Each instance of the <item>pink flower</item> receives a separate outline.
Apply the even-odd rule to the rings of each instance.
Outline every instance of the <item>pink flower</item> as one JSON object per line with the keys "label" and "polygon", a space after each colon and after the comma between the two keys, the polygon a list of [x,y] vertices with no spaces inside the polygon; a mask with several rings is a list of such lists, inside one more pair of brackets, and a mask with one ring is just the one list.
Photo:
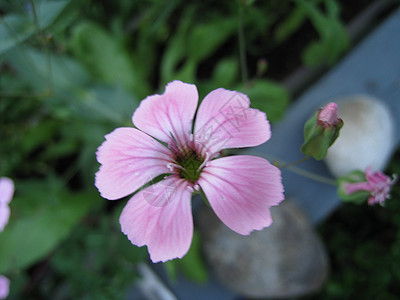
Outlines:
{"label": "pink flower", "polygon": [[0,232],[4,230],[4,228],[7,224],[10,216],[10,209],[8,205],[10,202],[12,198],[14,191],[14,184],[12,180],[6,177],[1,177],[0,180]]}
{"label": "pink flower", "polygon": [[259,157],[245,155],[218,158],[222,149],[255,146],[263,143],[270,138],[270,126],[265,114],[255,109],[249,108],[250,102],[247,96],[238,92],[226,90],[221,88],[213,91],[205,97],[196,113],[198,102],[198,93],[195,85],[174,81],[167,85],[164,94],[146,97],[133,115],[132,120],[136,128],[118,128],[106,136],[106,140],[97,150],[97,159],[101,166],[96,175],[96,185],[103,197],[111,201],[131,194],[147,183],[153,184],[137,192],[128,202],[121,214],[120,221],[122,230],[133,244],[140,246],[147,245],[152,261],[157,262],[183,257],[190,247],[193,234],[193,224],[191,208],[191,196],[194,191],[202,190],[216,214],[228,227],[240,234],[247,235],[253,230],[259,230],[272,224],[269,208],[280,203],[284,198],[280,170],[266,160]]}
{"label": "pink flower", "polygon": [[339,122],[337,106],[337,104],[332,102],[330,103],[329,103],[323,108],[319,111],[318,116],[318,123],[322,123],[325,127],[334,126],[335,124]]}
{"label": "pink flower", "polygon": [[378,203],[382,205],[384,204],[385,200],[390,198],[390,194],[391,185],[393,184],[394,180],[379,171],[373,172],[371,171],[371,167],[368,167],[365,172],[366,182],[347,183],[345,186],[345,190],[347,195],[360,191],[366,191],[370,193],[368,200],[368,204],[371,205]]}
{"label": "pink flower", "polygon": [[9,288],[10,282],[8,278],[2,275],[0,275],[0,299],[6,299],[9,293]]}

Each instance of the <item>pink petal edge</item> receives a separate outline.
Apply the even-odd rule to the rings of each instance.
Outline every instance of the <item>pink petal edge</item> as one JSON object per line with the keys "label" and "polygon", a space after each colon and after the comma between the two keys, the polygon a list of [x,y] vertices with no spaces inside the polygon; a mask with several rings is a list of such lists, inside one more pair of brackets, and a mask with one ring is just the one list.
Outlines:
{"label": "pink petal edge", "polygon": [[271,225],[272,221],[270,214],[270,207],[277,205],[284,200],[283,187],[281,180],[281,173],[279,169],[271,164],[266,160],[260,157],[244,155],[239,155],[220,158],[211,161],[204,169],[198,182],[207,197],[210,204],[217,216],[230,228],[234,231],[243,235],[247,235],[254,230],[260,230]]}
{"label": "pink petal edge", "polygon": [[8,223],[10,216],[10,209],[8,205],[6,204],[0,204],[0,232],[2,232],[3,231],[5,227]]}
{"label": "pink petal edge", "polygon": [[0,204],[9,204],[12,199],[14,192],[14,184],[12,179],[5,177],[1,177],[0,180]]}
{"label": "pink petal edge", "polygon": [[172,154],[170,150],[154,139],[141,131],[133,128],[117,128],[112,132],[105,136],[106,140],[98,149],[97,154],[97,161],[102,164],[95,178],[95,184],[100,192],[102,197],[112,200],[118,199],[131,194],[148,182],[159,175],[170,172],[167,166],[172,160]]}
{"label": "pink petal edge", "polygon": [[266,114],[256,109],[249,108],[250,102],[248,96],[239,92],[220,88],[211,92],[205,97],[200,106],[197,113],[194,130],[195,139],[200,149],[204,152],[211,152],[210,155],[227,148],[236,148],[257,146],[267,141],[271,135],[270,125],[266,117]]}
{"label": "pink petal edge", "polygon": [[184,180],[174,176],[169,176],[163,180],[139,192],[130,199],[121,214],[120,221],[122,232],[127,235],[129,240],[134,244],[140,247],[147,245],[151,260],[155,263],[160,261],[164,262],[176,258],[181,258],[186,254],[189,249],[193,235],[193,221],[191,209],[191,197],[192,191],[188,187],[188,183]]}
{"label": "pink petal edge", "polygon": [[168,144],[176,140],[182,145],[190,141],[193,119],[197,108],[198,100],[198,93],[195,85],[181,82],[176,80],[167,85],[163,94],[159,95],[158,94],[150,96],[143,100],[140,105],[133,114],[132,120],[135,126],[144,132]]}
{"label": "pink petal edge", "polygon": [[9,292],[10,280],[6,277],[2,275],[0,275],[0,299],[6,299],[9,294]]}

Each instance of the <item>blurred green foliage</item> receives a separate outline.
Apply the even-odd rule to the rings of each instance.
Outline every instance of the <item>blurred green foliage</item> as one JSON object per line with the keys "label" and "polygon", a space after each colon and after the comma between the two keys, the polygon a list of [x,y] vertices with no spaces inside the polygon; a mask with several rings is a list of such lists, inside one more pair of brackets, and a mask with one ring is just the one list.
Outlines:
{"label": "blurred green foliage", "polygon": [[[109,202],[101,198],[94,186],[94,174],[98,168],[95,153],[107,133],[120,126],[131,126],[131,116],[141,99],[162,90],[166,83],[176,79],[197,84],[201,99],[210,91],[220,87],[242,91],[250,96],[253,106],[266,112],[270,121],[275,123],[282,117],[290,101],[290,96],[283,86],[270,78],[268,53],[275,51],[307,22],[311,22],[316,34],[316,40],[306,44],[293,55],[302,56],[306,65],[333,64],[348,47],[347,37],[340,20],[337,2],[332,0],[318,1],[208,1],[198,2],[145,0],[141,1],[47,0],[2,0],[0,5],[0,175],[15,179],[17,189],[11,205],[12,215],[6,230],[0,234],[0,273],[11,278],[11,298],[25,298],[29,295],[38,298],[64,299],[79,298],[112,299],[121,298],[136,275],[134,264],[147,258],[146,250],[132,245],[120,231],[117,219],[125,201]],[[204,281],[208,278],[200,253],[201,242],[195,234],[192,248],[185,259],[168,264],[172,273],[180,270],[194,280]],[[243,67],[249,76],[245,78]],[[240,38],[240,25],[243,33]]]}

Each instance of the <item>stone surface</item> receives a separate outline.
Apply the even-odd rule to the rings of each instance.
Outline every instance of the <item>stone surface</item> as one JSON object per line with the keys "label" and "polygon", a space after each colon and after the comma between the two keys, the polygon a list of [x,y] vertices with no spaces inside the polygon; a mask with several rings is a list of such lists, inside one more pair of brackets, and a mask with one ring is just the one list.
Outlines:
{"label": "stone surface", "polygon": [[332,101],[338,103],[339,116],[344,120],[344,125],[341,130],[339,137],[331,147],[325,160],[329,169],[334,176],[343,176],[356,169],[364,171],[369,165],[375,170],[383,170],[390,157],[394,145],[394,123],[393,118],[385,104],[377,99],[366,95],[356,95]]}
{"label": "stone surface", "polygon": [[242,236],[232,231],[219,220],[210,208],[206,207],[199,214],[199,226],[203,240],[204,252],[212,270],[220,282],[228,288],[246,297],[270,297],[279,298],[300,296],[318,289],[323,283],[328,273],[328,259],[323,246],[306,217],[294,203],[287,199],[279,206],[271,209],[274,222],[270,227],[260,231],[256,231],[248,236]]}

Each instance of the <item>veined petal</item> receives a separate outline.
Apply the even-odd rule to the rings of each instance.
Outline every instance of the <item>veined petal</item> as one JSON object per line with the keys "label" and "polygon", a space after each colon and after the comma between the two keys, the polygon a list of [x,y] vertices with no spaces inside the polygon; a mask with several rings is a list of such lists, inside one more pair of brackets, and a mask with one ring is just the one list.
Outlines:
{"label": "veined petal", "polygon": [[0,205],[3,204],[9,204],[13,196],[14,190],[14,185],[13,181],[9,178],[5,177],[1,177],[0,180]]}
{"label": "veined petal", "polygon": [[103,197],[108,199],[113,200],[129,195],[159,175],[170,172],[167,166],[167,164],[173,161],[171,151],[156,140],[139,130],[132,128],[117,128],[112,132],[105,136],[106,140],[98,149],[97,154],[97,161],[102,164],[98,172],[96,173],[95,184]]}
{"label": "veined petal", "polygon": [[121,230],[126,234],[131,242],[140,247],[147,244],[152,262],[166,261],[176,258],[182,258],[189,250],[193,234],[193,222],[191,208],[191,195],[192,191],[188,187],[188,183],[184,180],[174,176],[169,176],[163,180],[139,192],[131,198],[123,210],[120,217]]}
{"label": "veined petal", "polygon": [[259,157],[243,155],[234,156],[219,158],[211,161],[203,170],[200,178],[198,182],[207,197],[210,204],[217,216],[230,228],[236,232],[243,235],[247,235],[253,230],[259,230],[272,224],[272,220],[270,214],[270,207],[279,204],[284,198],[280,170],[264,159]]}
{"label": "veined petal", "polygon": [[0,204],[0,232],[2,232],[7,224],[9,220],[10,214],[10,209],[8,205],[6,204]]}
{"label": "veined petal", "polygon": [[198,102],[198,94],[196,86],[191,84],[187,84],[180,81],[173,81],[167,85],[164,94],[160,95],[152,95],[143,100],[140,105],[136,110],[132,118],[134,125],[148,134],[166,143],[174,142],[174,138],[181,146],[189,142],[189,135],[191,134],[193,121]]}
{"label": "veined petal", "polygon": [[271,136],[270,125],[266,117],[266,114],[256,109],[249,108],[250,102],[249,97],[236,91],[231,91],[220,88],[211,92],[204,98],[198,110],[195,123],[194,134],[198,149],[204,153],[207,152],[211,155],[223,149],[230,148],[236,148],[256,146],[266,142]]}

